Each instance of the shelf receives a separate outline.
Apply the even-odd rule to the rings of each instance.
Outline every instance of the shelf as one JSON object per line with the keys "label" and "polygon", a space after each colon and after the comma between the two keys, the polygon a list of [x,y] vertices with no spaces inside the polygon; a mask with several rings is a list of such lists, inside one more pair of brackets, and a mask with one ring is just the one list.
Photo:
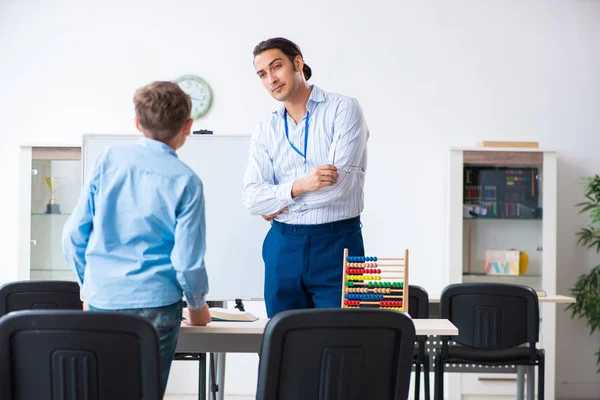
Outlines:
{"label": "shelf", "polygon": [[48,268],[41,268],[37,267],[39,268],[31,268],[30,271],[35,272],[65,272],[72,273],[74,272],[69,269],[53,269],[52,267]]}
{"label": "shelf", "polygon": [[31,213],[32,216],[69,216],[72,214],[70,213],[35,213]]}

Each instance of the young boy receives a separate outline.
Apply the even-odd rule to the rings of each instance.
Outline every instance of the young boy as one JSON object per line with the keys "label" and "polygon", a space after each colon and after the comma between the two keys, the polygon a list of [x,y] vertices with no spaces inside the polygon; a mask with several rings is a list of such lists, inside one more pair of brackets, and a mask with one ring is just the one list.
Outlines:
{"label": "young boy", "polygon": [[138,90],[134,96],[136,128],[146,136],[134,145],[114,146],[107,149],[99,158],[85,183],[79,200],[63,231],[63,252],[81,287],[84,309],[103,311],[112,310],[140,316],[152,320],[160,334],[162,377],[162,392],[164,393],[177,342],[182,316],[182,295],[187,299],[190,325],[206,325],[211,319],[205,299],[208,289],[208,280],[204,262],[205,248],[205,208],[202,182],[196,174],[178,158],[175,151],[183,145],[191,129],[191,99],[177,84],[169,82],[155,82]]}

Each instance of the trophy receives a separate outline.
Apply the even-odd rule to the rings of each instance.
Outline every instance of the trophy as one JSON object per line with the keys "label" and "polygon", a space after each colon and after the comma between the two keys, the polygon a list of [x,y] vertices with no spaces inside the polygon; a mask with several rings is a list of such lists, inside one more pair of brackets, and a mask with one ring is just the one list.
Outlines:
{"label": "trophy", "polygon": [[47,185],[50,190],[51,194],[50,200],[46,206],[46,214],[59,214],[61,213],[60,209],[60,205],[56,203],[56,190],[57,182],[55,177],[46,177],[45,180]]}

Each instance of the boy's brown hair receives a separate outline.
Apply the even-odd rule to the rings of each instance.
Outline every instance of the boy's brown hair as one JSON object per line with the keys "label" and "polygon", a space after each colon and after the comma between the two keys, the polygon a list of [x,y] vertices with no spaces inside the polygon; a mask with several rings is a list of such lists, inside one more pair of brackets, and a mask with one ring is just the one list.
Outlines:
{"label": "boy's brown hair", "polygon": [[143,133],[149,138],[163,142],[168,142],[180,132],[186,122],[190,118],[191,110],[191,98],[175,82],[158,81],[150,84],[137,90],[134,97],[135,112],[138,120],[143,129]]}

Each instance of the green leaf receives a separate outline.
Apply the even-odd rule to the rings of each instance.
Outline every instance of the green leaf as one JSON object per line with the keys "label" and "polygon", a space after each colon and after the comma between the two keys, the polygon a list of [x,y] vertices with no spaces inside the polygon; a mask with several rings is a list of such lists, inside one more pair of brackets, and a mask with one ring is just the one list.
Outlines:
{"label": "green leaf", "polygon": [[594,208],[595,207],[597,207],[597,205],[593,203],[589,203],[585,204],[584,202],[585,207],[582,208],[579,212],[579,214],[581,214]]}
{"label": "green leaf", "polygon": [[[586,274],[581,274],[577,279],[570,291],[575,299],[575,303],[570,304],[564,309],[570,313],[572,319],[579,318],[585,319],[590,335],[597,334],[600,330],[600,265],[594,267]],[[589,212],[589,221],[588,226],[580,229],[576,234],[577,244],[588,249],[594,249],[596,253],[600,253],[600,175],[596,174],[589,177],[581,177],[580,180],[583,184],[583,196],[587,201],[579,202],[574,206],[579,209],[579,214]],[[600,349],[595,354],[597,358],[598,373],[600,373]]]}

